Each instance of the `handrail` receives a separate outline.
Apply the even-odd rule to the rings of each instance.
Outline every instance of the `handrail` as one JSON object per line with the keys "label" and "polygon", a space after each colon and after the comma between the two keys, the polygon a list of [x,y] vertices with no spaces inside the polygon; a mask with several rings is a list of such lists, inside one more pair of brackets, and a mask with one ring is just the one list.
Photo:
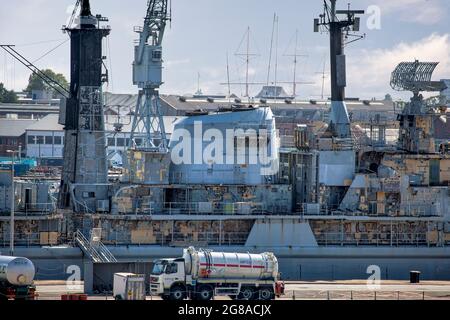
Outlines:
{"label": "handrail", "polygon": [[84,235],[79,229],[75,233],[75,238],[76,242],[81,249],[88,255],[89,255],[92,260],[97,263],[116,262],[118,261],[113,255],[106,247],[102,242],[98,242],[98,246],[93,246],[92,244]]}

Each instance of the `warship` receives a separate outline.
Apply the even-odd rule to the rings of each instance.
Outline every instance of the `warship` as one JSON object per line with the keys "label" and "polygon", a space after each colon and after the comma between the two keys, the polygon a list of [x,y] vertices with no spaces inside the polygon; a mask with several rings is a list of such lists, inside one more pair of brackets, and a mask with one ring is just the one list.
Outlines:
{"label": "warship", "polygon": [[[407,279],[410,270],[421,270],[424,279],[441,280],[450,277],[450,172],[449,131],[445,142],[435,138],[435,126],[447,120],[447,101],[424,99],[422,92],[442,92],[446,87],[444,82],[431,80],[437,62],[401,62],[391,75],[392,89],[411,92],[411,100],[397,109],[391,123],[398,131],[398,142],[387,143],[385,115],[380,113],[370,120],[370,134],[361,138],[348,110],[345,89],[347,85],[345,48],[346,34],[359,32],[360,18],[364,10],[336,10],[336,0],[325,1],[325,11],[314,22],[314,31],[326,31],[330,34],[331,80],[331,100],[322,104],[310,101],[325,113],[319,124],[293,123],[290,144],[282,143],[285,138],[278,130],[277,101],[244,103],[240,100],[208,98],[205,103],[221,105],[213,111],[200,108],[184,115],[173,123],[173,131],[168,138],[159,89],[162,85],[163,49],[162,43],[166,24],[171,18],[167,0],[149,0],[144,26],[135,29],[139,36],[135,49],[133,80],[139,90],[133,115],[132,132],[122,172],[112,174],[108,164],[105,129],[105,94],[102,88],[109,75],[104,69],[102,40],[112,32],[104,17],[92,14],[89,1],[77,1],[80,14],[63,29],[71,38],[71,78],[69,90],[60,90],[63,95],[59,119],[64,128],[64,161],[60,180],[35,177],[12,178],[10,170],[0,170],[0,234],[5,253],[29,258],[36,265],[36,279],[68,279],[73,266],[78,266],[87,292],[106,290],[110,287],[113,272],[132,272],[149,273],[151,262],[159,258],[181,256],[184,248],[192,246],[220,251],[243,252],[273,252],[278,258],[283,280],[317,280],[368,279],[372,265],[379,267],[382,279]],[[187,104],[189,99],[179,96],[178,101]],[[13,55],[16,49],[2,46]],[[370,107],[370,100],[361,104]]]}

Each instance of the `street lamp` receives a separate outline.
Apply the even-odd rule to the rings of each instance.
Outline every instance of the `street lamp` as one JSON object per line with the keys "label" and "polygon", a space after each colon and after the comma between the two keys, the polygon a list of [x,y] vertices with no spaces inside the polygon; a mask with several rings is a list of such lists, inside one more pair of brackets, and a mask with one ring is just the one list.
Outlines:
{"label": "street lamp", "polygon": [[7,153],[10,153],[12,158],[11,165],[11,205],[10,226],[10,256],[14,256],[14,240],[15,218],[15,194],[14,175],[14,170],[15,154],[19,154],[19,151],[7,150]]}

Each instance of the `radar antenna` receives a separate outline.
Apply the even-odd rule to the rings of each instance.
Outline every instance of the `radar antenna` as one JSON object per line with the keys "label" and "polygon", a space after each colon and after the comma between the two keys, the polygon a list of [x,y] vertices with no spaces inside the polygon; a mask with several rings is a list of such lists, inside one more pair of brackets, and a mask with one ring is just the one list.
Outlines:
{"label": "radar antenna", "polygon": [[401,62],[392,73],[391,77],[390,86],[397,91],[410,91],[417,95],[422,91],[431,92],[440,91],[445,89],[445,84],[441,81],[431,81],[432,75],[439,62],[420,62],[417,59],[413,62]]}

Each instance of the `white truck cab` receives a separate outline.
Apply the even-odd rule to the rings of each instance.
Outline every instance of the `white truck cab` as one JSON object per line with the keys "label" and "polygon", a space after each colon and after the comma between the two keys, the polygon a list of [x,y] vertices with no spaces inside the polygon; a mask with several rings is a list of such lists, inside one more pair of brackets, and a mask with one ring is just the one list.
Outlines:
{"label": "white truck cab", "polygon": [[171,293],[171,289],[177,291],[172,293],[174,296],[175,300],[182,300],[186,295],[185,290],[176,290],[176,286],[178,283],[180,287],[185,287],[186,279],[185,264],[183,259],[166,259],[155,261],[153,270],[151,276],[151,294],[154,295],[162,296],[163,298],[170,297]]}

